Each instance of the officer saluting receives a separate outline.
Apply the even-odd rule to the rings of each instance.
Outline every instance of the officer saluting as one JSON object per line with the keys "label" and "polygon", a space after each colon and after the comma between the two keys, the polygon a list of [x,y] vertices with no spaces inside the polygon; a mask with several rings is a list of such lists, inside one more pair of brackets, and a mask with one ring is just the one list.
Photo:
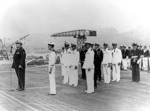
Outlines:
{"label": "officer saluting", "polygon": [[55,68],[56,58],[56,54],[54,50],[54,42],[53,44],[52,42],[48,44],[49,54],[49,62],[48,69],[49,77],[50,89],[50,93],[48,94],[52,95],[55,95],[56,93],[56,88],[55,75]]}
{"label": "officer saluting", "polygon": [[22,47],[22,43],[20,42],[16,42],[16,46],[17,48],[15,52],[13,57],[13,61],[12,68],[14,68],[16,72],[18,80],[18,86],[17,90],[19,91],[23,91],[25,88],[25,65],[26,53],[24,49]]}

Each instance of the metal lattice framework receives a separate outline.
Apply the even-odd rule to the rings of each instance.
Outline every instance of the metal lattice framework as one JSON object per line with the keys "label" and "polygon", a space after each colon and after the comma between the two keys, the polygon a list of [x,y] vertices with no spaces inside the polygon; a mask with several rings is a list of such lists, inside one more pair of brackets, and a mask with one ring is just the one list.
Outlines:
{"label": "metal lattice framework", "polygon": [[25,39],[25,38],[29,36],[29,34],[26,35],[20,38],[14,42],[12,43],[8,46],[6,47],[9,48],[12,46],[16,44],[15,43]]}
{"label": "metal lattice framework", "polygon": [[84,29],[81,29],[77,30],[69,31],[58,33],[51,35],[51,37],[66,37],[75,36],[73,37],[80,36],[96,36],[96,31],[88,30]]}
{"label": "metal lattice framework", "polygon": [[77,30],[69,31],[58,33],[51,35],[51,37],[72,37],[77,38],[77,46],[78,50],[80,50],[82,46],[82,44],[84,44],[86,40],[86,36],[92,36],[90,37],[94,36],[92,37],[96,36],[96,31],[83,29],[81,29]]}
{"label": "metal lattice framework", "polygon": [[[30,35],[28,34],[20,38],[19,39],[7,46],[3,46],[5,45],[3,43],[1,39],[0,41],[2,45],[2,47],[0,51],[0,56],[5,58],[8,59],[8,51],[12,50],[12,48],[11,47],[16,44],[17,41],[19,41],[23,40]],[[11,49],[10,50],[10,48],[11,48]]]}

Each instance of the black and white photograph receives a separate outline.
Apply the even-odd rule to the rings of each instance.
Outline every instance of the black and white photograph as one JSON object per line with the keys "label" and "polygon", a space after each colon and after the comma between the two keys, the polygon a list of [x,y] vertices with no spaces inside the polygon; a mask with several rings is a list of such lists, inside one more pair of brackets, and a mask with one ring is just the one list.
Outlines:
{"label": "black and white photograph", "polygon": [[150,111],[150,0],[0,0],[0,111]]}

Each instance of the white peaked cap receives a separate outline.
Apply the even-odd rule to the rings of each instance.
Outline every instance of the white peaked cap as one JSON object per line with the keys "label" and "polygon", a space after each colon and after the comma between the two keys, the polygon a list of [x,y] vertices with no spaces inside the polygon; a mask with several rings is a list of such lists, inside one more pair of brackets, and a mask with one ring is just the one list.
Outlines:
{"label": "white peaked cap", "polygon": [[92,42],[90,41],[85,41],[85,44],[92,44]]}
{"label": "white peaked cap", "polygon": [[50,42],[50,43],[47,44],[49,45],[55,45],[55,43],[54,42]]}

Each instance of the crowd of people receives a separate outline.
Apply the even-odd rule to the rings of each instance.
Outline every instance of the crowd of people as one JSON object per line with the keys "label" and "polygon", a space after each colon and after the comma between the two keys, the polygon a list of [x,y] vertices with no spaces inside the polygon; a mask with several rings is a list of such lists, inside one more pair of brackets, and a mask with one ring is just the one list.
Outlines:
{"label": "crowd of people", "polygon": [[[81,67],[82,74],[81,78],[85,80],[86,80],[87,85],[87,89],[84,91],[87,93],[94,93],[96,88],[97,88],[97,82],[99,81],[108,84],[112,81],[117,82],[121,81],[120,80],[120,70],[123,70],[132,69],[132,81],[137,82],[141,81],[140,80],[140,70],[141,58],[149,57],[150,56],[150,52],[145,45],[143,48],[134,42],[131,47],[122,46],[118,47],[117,43],[112,43],[111,47],[106,43],[104,43],[101,47],[98,43],[92,44],[93,43],[87,41],[82,47],[83,48],[79,51],[78,52],[76,44],[70,44],[66,42],[65,43],[60,56],[61,64],[61,71],[63,78],[63,84],[67,84],[71,86],[77,87],[78,86],[79,74],[79,68]],[[17,41],[16,46],[17,48],[14,54],[12,68],[14,68],[16,72],[18,79],[18,91],[23,91],[25,88],[25,63],[26,55],[25,51],[22,47],[22,43]],[[49,60],[48,69],[50,88],[50,93],[48,94],[55,95],[56,93],[55,70],[55,66],[57,55],[54,49],[55,44],[51,42],[51,43],[48,44],[49,55]]]}
{"label": "crowd of people", "polygon": [[75,87],[78,85],[78,76],[79,78],[78,70],[80,66],[79,63],[81,64],[82,73],[81,78],[86,80],[87,84],[87,90],[84,91],[87,93],[93,93],[94,91],[97,87],[97,82],[99,81],[108,84],[112,81],[119,82],[120,80],[120,70],[124,70],[127,71],[127,69],[132,69],[132,81],[139,82],[140,80],[140,71],[141,57],[148,57],[150,56],[149,51],[146,46],[143,47],[135,43],[132,44],[132,47],[128,47],[123,45],[119,46],[118,47],[117,43],[112,43],[112,46],[110,46],[106,43],[104,43],[102,47],[98,43],[92,44],[91,42],[87,42],[83,45],[81,50],[77,52],[77,49],[76,44],[70,44],[66,42],[63,48],[62,47],[61,58],[61,62],[62,76],[64,76],[63,84],[68,84]]}

